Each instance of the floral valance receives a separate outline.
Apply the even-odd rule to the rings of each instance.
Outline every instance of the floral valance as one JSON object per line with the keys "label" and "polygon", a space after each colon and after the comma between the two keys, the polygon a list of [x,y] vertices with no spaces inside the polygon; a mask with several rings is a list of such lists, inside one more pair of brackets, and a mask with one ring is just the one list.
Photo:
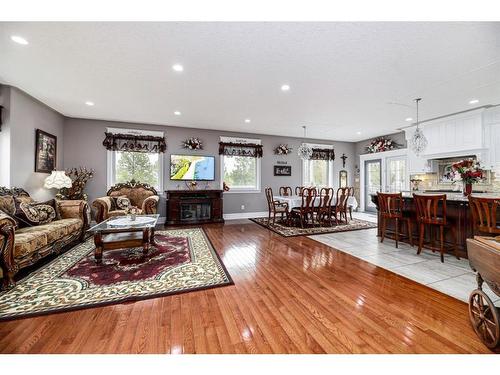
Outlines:
{"label": "floral valance", "polygon": [[313,148],[313,152],[311,158],[313,160],[332,160],[332,162],[335,158],[335,153],[333,149],[329,149]]}
{"label": "floral valance", "polygon": [[263,152],[262,145],[251,143],[243,143],[223,142],[219,142],[219,154],[229,156],[240,156],[260,158],[263,156]]}
{"label": "floral valance", "polygon": [[103,144],[107,150],[114,151],[142,152],[149,153],[163,153],[166,149],[165,137],[158,136],[144,135],[124,134],[105,132],[105,139]]}

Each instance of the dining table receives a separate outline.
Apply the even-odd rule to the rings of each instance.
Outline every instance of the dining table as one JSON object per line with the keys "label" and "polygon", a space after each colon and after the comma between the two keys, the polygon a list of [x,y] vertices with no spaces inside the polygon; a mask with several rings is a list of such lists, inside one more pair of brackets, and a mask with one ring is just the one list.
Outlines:
{"label": "dining table", "polygon": [[[278,201],[287,203],[289,208],[291,209],[295,207],[301,207],[302,201],[302,196],[295,195],[287,196],[281,196],[273,196],[273,199]],[[358,202],[354,196],[349,196],[347,200],[347,206],[350,207],[354,210],[358,207]],[[321,201],[321,196],[316,196],[313,203],[315,207],[319,206]],[[336,205],[337,197],[333,195],[331,203],[332,206]]]}

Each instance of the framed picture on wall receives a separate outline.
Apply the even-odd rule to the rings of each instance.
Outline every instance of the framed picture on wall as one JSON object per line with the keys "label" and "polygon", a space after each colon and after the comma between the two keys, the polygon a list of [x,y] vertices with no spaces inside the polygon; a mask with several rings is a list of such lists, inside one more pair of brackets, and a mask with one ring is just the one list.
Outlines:
{"label": "framed picture on wall", "polygon": [[275,165],[274,168],[274,176],[291,176],[291,166],[283,165]]}
{"label": "framed picture on wall", "polygon": [[341,188],[343,187],[347,187],[348,183],[348,174],[346,170],[341,170],[339,173],[339,184]]}
{"label": "framed picture on wall", "polygon": [[57,137],[53,135],[43,131],[39,129],[36,129],[35,144],[35,172],[46,173],[50,173],[56,169],[57,139]]}

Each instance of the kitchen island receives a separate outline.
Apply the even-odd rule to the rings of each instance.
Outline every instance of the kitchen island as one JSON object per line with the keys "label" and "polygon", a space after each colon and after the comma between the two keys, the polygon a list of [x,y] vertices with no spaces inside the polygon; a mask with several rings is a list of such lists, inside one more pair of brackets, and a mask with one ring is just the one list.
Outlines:
{"label": "kitchen island", "polygon": [[[457,242],[457,249],[460,257],[467,258],[466,242],[467,238],[473,238],[473,224],[472,215],[469,206],[468,198],[461,193],[446,193],[447,199],[447,226],[452,226],[456,228]],[[403,193],[403,211],[411,217],[412,233],[415,247],[418,243],[419,234],[418,231],[418,226],[416,218],[416,208],[412,193]],[[378,212],[378,198],[376,194],[371,194],[371,200],[377,206],[378,226],[378,236],[381,236],[381,221]],[[445,246],[452,246],[454,241],[451,230],[445,230],[445,239],[444,237]],[[491,193],[473,193],[473,196],[484,197],[491,197],[500,198],[500,193],[493,194]],[[387,222],[387,229],[393,231],[395,223],[393,220]],[[424,242],[430,241],[429,231],[426,228]],[[414,192],[419,195],[435,195],[444,193],[434,193]],[[406,226],[402,229],[406,232]],[[401,240],[404,242],[408,242],[408,240]]]}

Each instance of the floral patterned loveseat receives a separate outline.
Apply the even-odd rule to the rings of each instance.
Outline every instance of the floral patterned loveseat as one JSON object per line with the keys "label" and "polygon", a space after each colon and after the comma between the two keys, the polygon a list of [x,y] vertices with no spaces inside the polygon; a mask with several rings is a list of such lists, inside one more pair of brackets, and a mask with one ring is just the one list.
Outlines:
{"label": "floral patterned loveseat", "polygon": [[130,201],[130,205],[136,207],[138,214],[156,214],[158,209],[159,197],[157,191],[149,184],[137,182],[133,180],[125,183],[119,183],[109,189],[106,197],[97,198],[92,204],[94,210],[96,223],[98,223],[111,217],[116,216],[122,216],[126,214],[126,210],[117,206],[116,198],[121,197],[126,197]]}
{"label": "floral patterned loveseat", "polygon": [[15,211],[14,200],[21,200],[25,202],[33,202],[33,200],[25,190],[18,188],[11,189],[0,187],[0,249],[1,253],[0,268],[4,287],[10,287],[14,285],[14,276],[20,269],[36,263],[40,259],[52,253],[58,253],[67,245],[77,241],[83,241],[85,233],[89,226],[90,218],[90,212],[87,202],[80,200],[56,200],[57,210],[57,217],[49,223],[39,225],[20,228],[14,216]]}

